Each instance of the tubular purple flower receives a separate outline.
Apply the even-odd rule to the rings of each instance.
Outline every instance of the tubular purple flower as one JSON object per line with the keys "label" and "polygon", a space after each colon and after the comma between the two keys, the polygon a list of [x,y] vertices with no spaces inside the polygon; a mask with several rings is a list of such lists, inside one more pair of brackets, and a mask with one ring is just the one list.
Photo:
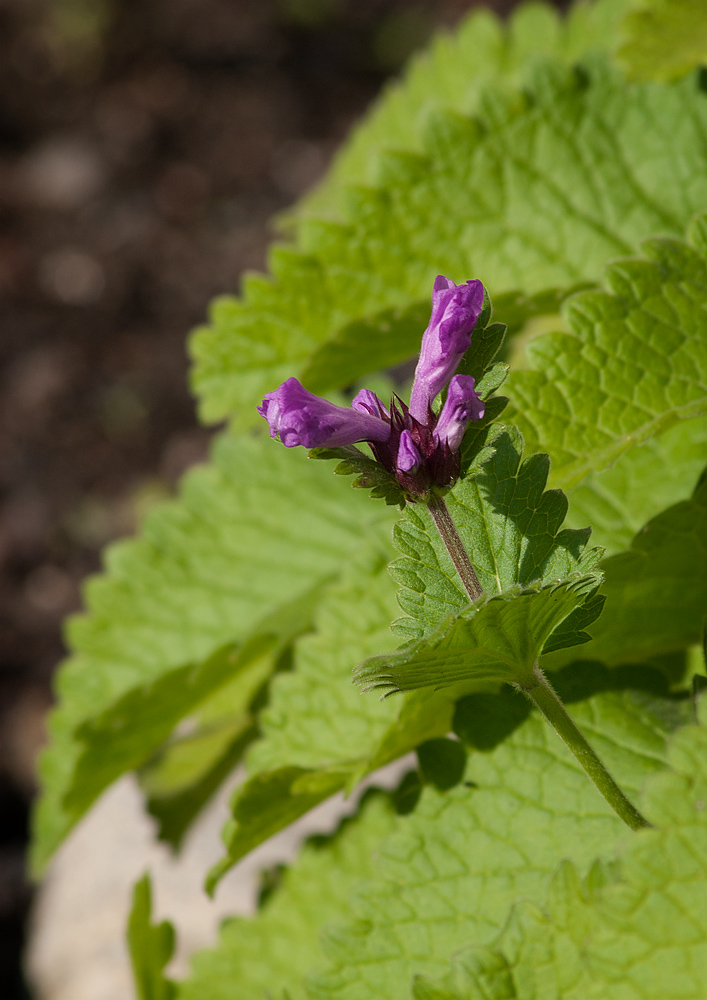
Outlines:
{"label": "tubular purple flower", "polygon": [[432,310],[430,322],[423,336],[419,361],[416,369],[409,409],[412,416],[421,423],[427,423],[430,405],[452,376],[470,345],[472,333],[483,307],[484,288],[480,280],[470,280],[459,286],[440,274],[435,281],[432,299]]}
{"label": "tubular purple flower", "polygon": [[440,413],[434,433],[435,441],[443,447],[446,443],[452,451],[458,450],[469,422],[481,419],[485,412],[485,405],[475,391],[475,380],[472,376],[456,375],[450,381],[447,396]]}
{"label": "tubular purple flower", "polygon": [[418,469],[422,462],[421,455],[414,443],[409,430],[405,429],[400,435],[396,465],[398,470],[405,473],[413,473]]}
{"label": "tubular purple flower", "polygon": [[287,447],[302,445],[307,448],[326,447],[338,447],[364,441],[386,442],[391,434],[390,424],[364,410],[338,406],[306,390],[296,378],[292,377],[284,382],[273,393],[267,393],[257,411],[268,421],[271,437],[279,436],[281,442]]}
{"label": "tubular purple flower", "polygon": [[365,389],[361,389],[352,400],[351,407],[355,410],[362,413],[366,413],[388,421],[390,420],[390,413],[377,396],[372,390]]}
{"label": "tubular purple flower", "polygon": [[[335,448],[367,441],[375,462],[399,486],[404,501],[429,503],[456,482],[463,471],[460,447],[469,422],[484,417],[484,404],[475,390],[473,377],[453,374],[471,343],[472,333],[483,308],[484,290],[480,281],[472,280],[458,286],[444,276],[438,276],[433,289],[431,318],[423,338],[409,406],[394,392],[388,409],[373,391],[361,388],[348,408],[336,405],[307,391],[295,377],[287,380],[272,393],[266,394],[258,411],[268,422],[271,434],[288,447]],[[363,472],[354,485],[361,486],[377,482],[364,455],[348,454],[349,466],[356,468],[363,459]],[[389,502],[399,494],[382,486],[387,480],[384,476],[374,489]],[[447,386],[446,400],[438,413],[432,407],[435,398]]]}

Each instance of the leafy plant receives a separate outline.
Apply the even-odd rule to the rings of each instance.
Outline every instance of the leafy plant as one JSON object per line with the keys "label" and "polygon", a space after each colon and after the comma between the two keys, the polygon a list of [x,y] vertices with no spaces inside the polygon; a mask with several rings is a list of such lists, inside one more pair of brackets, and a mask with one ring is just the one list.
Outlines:
{"label": "leafy plant", "polygon": [[521,904],[514,909],[507,927],[491,949],[460,953],[454,960],[454,971],[439,985],[419,977],[412,992],[416,1000],[463,1000],[492,995],[517,1000],[555,996],[567,998],[628,998],[699,997],[707,990],[707,910],[704,905],[707,871],[701,846],[705,840],[707,779],[704,729],[689,726],[674,738],[668,755],[669,769],[649,780],[645,792],[645,808],[656,829],[642,832],[633,842],[624,844],[616,862],[595,865],[582,880],[573,865],[564,862],[551,882],[547,898],[541,906]]}
{"label": "leafy plant", "polygon": [[699,0],[644,0],[627,14],[623,24],[623,41],[617,53],[620,60],[634,79],[657,79],[667,81],[675,79],[705,62],[707,58],[707,12]]}
{"label": "leafy plant", "polygon": [[[188,474],[178,498],[148,516],[140,538],[109,549],[104,574],[86,586],[87,613],[68,625],[73,656],[61,671],[35,824],[34,866],[39,873],[70,828],[117,776],[135,770],[163,838],[177,847],[212,794],[242,760],[248,775],[235,791],[224,831],[224,856],[206,878],[207,889],[252,848],[337,792],[352,793],[366,775],[414,750],[417,759],[393,794],[369,793],[335,836],[311,840],[262,901],[255,917],[226,922],[216,947],[194,957],[192,974],[179,984],[165,978],[173,932],[151,923],[149,880],[138,883],[128,932],[139,997],[424,1000],[699,999],[705,992],[704,833],[704,706],[698,703],[707,603],[707,109],[698,33],[682,30],[694,5],[578,0],[565,19],[539,2],[519,7],[507,25],[479,11],[417,59],[345,145],[326,180],[282,221],[286,240],[272,249],[269,277],[246,277],[241,298],[221,298],[191,344],[204,419],[230,419],[207,466]],[[411,392],[406,372],[423,343]],[[281,442],[268,440],[256,404]]]}

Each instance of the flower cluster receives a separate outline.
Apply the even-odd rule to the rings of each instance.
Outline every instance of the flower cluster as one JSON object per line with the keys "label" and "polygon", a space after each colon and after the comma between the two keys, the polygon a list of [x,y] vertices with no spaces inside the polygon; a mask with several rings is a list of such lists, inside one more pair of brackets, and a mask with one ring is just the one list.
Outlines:
{"label": "flower cluster", "polygon": [[[439,275],[434,284],[431,319],[423,337],[409,405],[394,397],[388,410],[373,391],[363,389],[354,397],[350,408],[338,406],[309,392],[294,378],[289,379],[273,392],[267,394],[258,410],[268,422],[272,437],[278,436],[286,447],[334,448],[361,442],[368,443],[377,461],[396,478],[403,490],[411,497],[424,496],[432,486],[447,487],[459,476],[461,442],[469,422],[484,417],[484,404],[475,391],[473,377],[454,374],[471,341],[471,336],[483,307],[484,290],[480,281],[473,280],[457,286],[449,279]],[[448,394],[438,414],[433,411],[432,403],[446,385]]]}

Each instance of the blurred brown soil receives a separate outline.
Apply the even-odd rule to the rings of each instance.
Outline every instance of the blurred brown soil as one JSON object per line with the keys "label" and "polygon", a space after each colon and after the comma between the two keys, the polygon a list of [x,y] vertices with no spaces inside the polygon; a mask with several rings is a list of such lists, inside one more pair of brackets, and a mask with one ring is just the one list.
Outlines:
{"label": "blurred brown soil", "polygon": [[[203,319],[209,298],[237,288],[242,271],[264,266],[270,219],[316,181],[354,120],[360,116],[385,79],[434,26],[453,23],[474,4],[469,0],[0,0],[0,994],[10,1000],[25,995],[17,960],[28,893],[21,868],[28,801],[34,789],[33,762],[42,734],[52,671],[64,653],[59,623],[79,606],[79,581],[99,568],[100,546],[133,530],[140,511],[156,497],[170,494],[184,469],[204,458],[211,432],[198,426],[187,386],[186,333]],[[490,4],[503,13],[514,3]]]}

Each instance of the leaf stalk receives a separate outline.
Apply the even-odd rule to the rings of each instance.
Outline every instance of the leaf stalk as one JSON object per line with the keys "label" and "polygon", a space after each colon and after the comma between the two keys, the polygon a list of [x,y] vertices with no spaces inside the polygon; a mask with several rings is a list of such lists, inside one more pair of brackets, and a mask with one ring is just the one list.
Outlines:
{"label": "leaf stalk", "polygon": [[634,831],[645,828],[651,825],[631,803],[617,784],[610,773],[572,719],[567,710],[540,668],[536,663],[533,671],[535,684],[531,686],[521,686],[521,690],[525,693],[541,712],[576,758],[602,795],[618,816]]}
{"label": "leaf stalk", "polygon": [[483,593],[479,580],[467,552],[450,515],[443,497],[433,492],[428,500],[427,505],[438,531],[454,565],[461,581],[472,603],[479,599]]}

